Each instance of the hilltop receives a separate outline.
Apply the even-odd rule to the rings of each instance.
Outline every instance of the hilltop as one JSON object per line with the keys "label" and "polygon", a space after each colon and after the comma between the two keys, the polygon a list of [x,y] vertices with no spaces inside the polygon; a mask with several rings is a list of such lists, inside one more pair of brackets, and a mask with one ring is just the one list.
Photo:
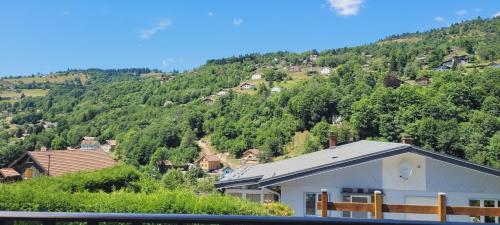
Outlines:
{"label": "hilltop", "polygon": [[[167,73],[145,69],[102,70],[96,69],[67,71],[45,76],[1,79],[4,91],[47,90],[42,94],[14,99],[2,95],[3,129],[0,133],[0,165],[4,166],[23,152],[38,150],[43,146],[53,149],[63,149],[78,145],[83,136],[95,136],[100,140],[117,139],[119,144],[114,154],[127,163],[138,166],[154,165],[157,161],[167,159],[177,164],[195,161],[199,154],[198,139],[208,139],[216,151],[227,152],[237,159],[246,149],[257,148],[261,150],[260,160],[267,161],[318,150],[327,145],[327,132],[336,133],[340,144],[362,139],[370,139],[397,142],[404,135],[411,136],[416,145],[499,168],[500,136],[500,85],[500,60],[500,18],[467,21],[444,28],[424,32],[392,36],[368,45],[319,51],[313,50],[302,53],[280,52],[264,54],[253,54],[210,60],[204,65],[191,71]],[[42,125],[48,122],[57,123],[56,127],[46,128]],[[249,85],[239,86],[246,81]]]}

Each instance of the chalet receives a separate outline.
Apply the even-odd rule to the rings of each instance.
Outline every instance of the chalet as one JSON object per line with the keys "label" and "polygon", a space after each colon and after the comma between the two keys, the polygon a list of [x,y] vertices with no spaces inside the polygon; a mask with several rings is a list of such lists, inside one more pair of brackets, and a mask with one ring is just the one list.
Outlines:
{"label": "chalet", "polygon": [[215,170],[220,169],[221,165],[221,162],[218,156],[214,155],[204,155],[194,162],[203,170],[209,172]]}
{"label": "chalet", "polygon": [[255,161],[257,160],[258,162],[259,150],[257,149],[250,149],[243,152],[242,157],[241,159]]}
{"label": "chalet", "polygon": [[169,160],[159,160],[161,161],[157,161],[156,164],[160,173],[163,174],[165,173],[170,169],[174,167],[173,163]]}
{"label": "chalet", "polygon": [[89,150],[100,149],[101,146],[99,142],[96,137],[92,137],[84,136],[80,144],[80,148],[84,150]]}
{"label": "chalet", "polygon": [[323,67],[320,72],[321,75],[327,75],[331,73],[331,69],[328,67]]}
{"label": "chalet", "polygon": [[12,168],[3,168],[1,169],[0,170],[0,182],[8,182],[13,181],[20,180],[21,176],[17,171]]}
{"label": "chalet", "polygon": [[254,86],[256,85],[251,83],[245,82],[242,83],[238,86],[242,89],[255,89],[256,86]]}
{"label": "chalet", "polygon": [[215,100],[214,96],[208,96],[203,98],[203,102],[210,105],[214,103],[215,101]]}
{"label": "chalet", "polygon": [[251,80],[258,80],[262,79],[262,74],[258,72],[256,73],[251,76]]}
{"label": "chalet", "polygon": [[416,79],[415,78],[415,83],[418,85],[425,86],[431,84],[431,82],[430,78],[424,77],[420,77]]}
{"label": "chalet", "polygon": [[[275,162],[241,167],[217,182],[216,186],[226,194],[258,202],[275,200],[292,207],[295,216],[318,216],[320,212],[316,206],[320,198],[321,189],[326,189],[330,200],[336,202],[348,202],[371,203],[374,190],[381,191],[384,198],[384,204],[436,205],[438,192],[446,192],[447,204],[455,206],[484,205],[494,203],[492,207],[497,207],[500,199],[500,170],[481,165],[433,151],[423,149],[412,145],[409,138],[405,138],[403,143],[397,143],[370,141],[362,141],[336,146],[335,136],[330,136],[331,148]],[[437,214],[384,213],[384,219],[430,220],[438,220]],[[328,217],[373,218],[372,213],[341,211],[328,211]],[[467,222],[473,219],[484,221],[484,216],[480,217],[463,215],[447,215],[447,221],[458,221]]]}
{"label": "chalet", "polygon": [[271,87],[271,92],[281,92],[281,88],[276,86],[275,85],[272,89]]}
{"label": "chalet", "polygon": [[88,171],[106,168],[114,166],[117,162],[107,153],[99,150],[95,151],[83,150],[54,150],[52,151],[30,151],[24,154],[9,165],[9,168],[13,169],[19,173],[24,180],[43,175],[50,176],[57,176],[82,171]]}
{"label": "chalet", "polygon": [[106,140],[106,143],[102,145],[101,144],[101,149],[106,152],[110,152],[114,150],[115,149],[117,145],[117,142],[118,141],[110,139],[112,140]]}

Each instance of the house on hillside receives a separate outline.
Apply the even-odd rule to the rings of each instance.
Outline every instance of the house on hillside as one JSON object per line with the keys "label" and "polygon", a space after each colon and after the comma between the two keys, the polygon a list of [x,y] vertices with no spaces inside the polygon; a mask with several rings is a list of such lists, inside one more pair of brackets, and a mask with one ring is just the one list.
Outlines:
{"label": "house on hillside", "polygon": [[94,151],[84,150],[54,150],[52,151],[30,151],[24,154],[9,165],[8,167],[13,169],[19,173],[24,180],[43,175],[50,176],[57,176],[82,171],[89,171],[111,167],[118,163],[106,152],[98,150]]}
{"label": "house on hillside", "polygon": [[315,54],[311,55],[310,54],[309,59],[312,63],[313,62],[317,61],[317,60],[319,56]]}
{"label": "house on hillside", "polygon": [[215,101],[215,97],[213,96],[206,96],[208,97],[204,97],[202,101],[207,104],[210,105],[214,103]]}
{"label": "house on hillside", "polygon": [[424,77],[420,77],[416,79],[415,78],[415,82],[417,85],[426,86],[431,84],[431,82],[430,78]]}
{"label": "house on hillside", "polygon": [[159,160],[161,161],[157,161],[156,164],[160,173],[163,174],[164,174],[170,169],[174,167],[174,164],[169,160]]}
{"label": "house on hillside", "polygon": [[244,82],[242,83],[238,86],[242,89],[247,89],[247,90],[251,89],[255,89],[256,88],[255,84],[253,84],[248,82]]}
{"label": "house on hillside", "polygon": [[12,168],[3,168],[1,169],[0,170],[0,182],[10,182],[20,180],[21,178],[20,174],[15,170]]}
{"label": "house on hillside", "polygon": [[111,140],[106,140],[106,143],[102,145],[101,144],[101,149],[106,152],[109,152],[114,151],[117,145],[117,141],[115,140],[109,139]]}
{"label": "house on hillside", "polygon": [[254,73],[251,77],[251,80],[258,80],[262,79],[262,73],[256,72],[258,73]]}
{"label": "house on hillside", "polygon": [[92,137],[84,136],[80,144],[80,148],[83,150],[91,150],[100,149],[101,145],[100,144],[96,137]]}
{"label": "house on hillside", "polygon": [[[384,204],[436,205],[438,192],[446,192],[447,204],[452,206],[487,205],[492,203],[496,208],[500,199],[500,170],[481,165],[430,150],[411,145],[411,139],[405,138],[403,143],[397,143],[370,141],[363,141],[337,146],[335,136],[330,136],[331,148],[275,162],[241,167],[216,183],[217,187],[226,194],[258,202],[275,200],[292,207],[295,216],[318,216],[320,212],[316,207],[320,197],[321,189],[327,189],[330,201],[343,202],[371,203],[374,190],[381,191],[384,199]],[[437,220],[437,214],[384,213],[384,219]],[[328,217],[372,218],[372,213],[329,211]],[[454,215],[448,215],[447,221],[458,221],[467,222],[472,219],[491,220],[491,218]]]}
{"label": "house on hillside", "polygon": [[277,86],[275,86],[271,88],[271,92],[281,92],[281,88]]}
{"label": "house on hillside", "polygon": [[320,72],[321,75],[327,75],[331,73],[331,69],[328,67],[323,67]]}
{"label": "house on hillside", "polygon": [[208,172],[222,168],[221,167],[221,162],[219,157],[215,155],[204,155],[194,162],[203,170]]}
{"label": "house on hillside", "polygon": [[242,153],[242,157],[240,159],[240,164],[243,165],[253,165],[258,164],[259,160],[259,150],[257,149],[249,149]]}
{"label": "house on hillside", "polygon": [[43,123],[43,127],[46,129],[53,128],[57,127],[57,122],[44,121]]}

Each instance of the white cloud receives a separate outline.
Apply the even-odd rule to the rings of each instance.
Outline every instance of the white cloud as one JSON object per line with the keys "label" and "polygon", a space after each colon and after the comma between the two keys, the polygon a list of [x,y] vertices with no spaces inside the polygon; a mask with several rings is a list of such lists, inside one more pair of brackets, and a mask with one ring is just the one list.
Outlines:
{"label": "white cloud", "polygon": [[340,15],[345,16],[350,16],[357,15],[361,6],[364,1],[365,0],[329,0],[330,6],[331,9],[335,11]]}
{"label": "white cloud", "polygon": [[209,13],[208,11],[208,16],[212,17],[216,14],[214,12],[210,11]]}
{"label": "white cloud", "polygon": [[172,25],[172,21],[169,19],[163,19],[165,20],[161,20],[156,26],[149,29],[144,30],[140,33],[139,37],[143,39],[148,39],[150,38],[158,32],[162,30],[166,29]]}
{"label": "white cloud", "polygon": [[243,22],[244,21],[240,18],[234,18],[233,21],[233,25],[236,26],[240,26]]}
{"label": "white cloud", "polygon": [[495,17],[499,17],[500,15],[500,11],[496,13],[492,16]]}
{"label": "white cloud", "polygon": [[446,19],[445,18],[441,16],[436,16],[438,17],[434,17],[434,21],[435,21],[442,24],[446,24],[448,23]]}
{"label": "white cloud", "polygon": [[463,16],[467,14],[469,12],[467,10],[463,9],[459,10],[457,10],[456,13],[458,16]]}

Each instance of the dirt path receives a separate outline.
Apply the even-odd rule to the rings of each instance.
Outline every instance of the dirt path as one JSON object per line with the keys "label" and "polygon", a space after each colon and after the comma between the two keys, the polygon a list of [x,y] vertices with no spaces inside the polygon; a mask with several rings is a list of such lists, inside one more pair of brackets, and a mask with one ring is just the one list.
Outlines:
{"label": "dirt path", "polygon": [[203,153],[203,154],[210,155],[218,155],[222,163],[234,169],[234,168],[238,168],[240,165],[230,161],[234,161],[234,159],[228,159],[232,157],[231,156],[227,156],[222,153],[217,153],[210,145],[207,141],[203,140],[197,140],[196,143],[200,148]]}

